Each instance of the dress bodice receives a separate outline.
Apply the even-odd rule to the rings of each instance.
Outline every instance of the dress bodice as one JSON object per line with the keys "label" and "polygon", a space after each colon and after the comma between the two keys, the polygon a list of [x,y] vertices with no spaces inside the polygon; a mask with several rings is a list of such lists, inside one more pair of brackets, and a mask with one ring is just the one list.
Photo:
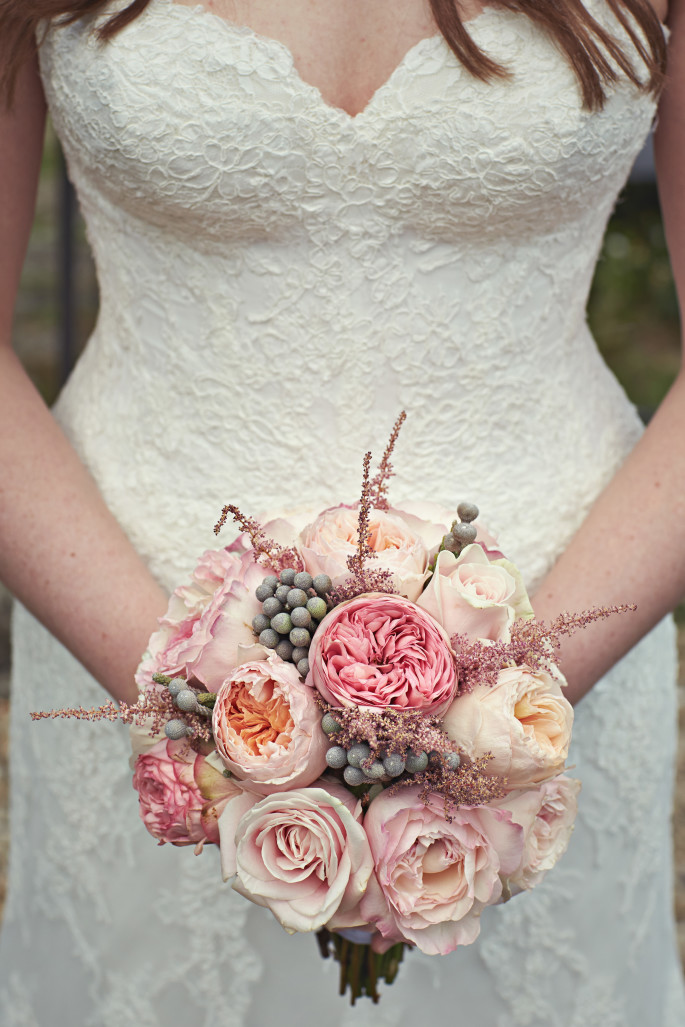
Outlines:
{"label": "dress bodice", "polygon": [[[57,411],[120,519],[162,578],[172,585],[200,545],[209,544],[217,505],[233,498],[257,513],[278,503],[324,502],[357,494],[361,453],[379,447],[400,408],[410,414],[396,462],[395,497],[430,493],[452,505],[465,493],[475,498],[532,579],[539,576],[578,523],[585,506],[636,439],[637,419],[599,358],[585,327],[585,304],[606,220],[654,115],[654,100],[624,80],[612,87],[603,112],[584,111],[575,75],[549,39],[525,17],[490,7],[468,25],[475,42],[512,71],[509,79],[484,84],[467,74],[439,35],[416,44],[356,118],[330,106],[297,74],[287,48],[204,10],[153,0],[145,12],[103,48],[88,21],[49,30],[39,53],[47,95],[84,211],[98,269],[102,311],[94,334]],[[515,526],[523,517],[522,494],[544,491],[550,502],[538,505],[535,553]],[[550,468],[583,464],[583,479],[555,494]],[[602,0],[591,0],[597,16],[613,22]],[[531,443],[531,424],[545,422],[544,436]],[[511,481],[511,451],[519,463]],[[124,507],[118,485],[128,482]],[[159,414],[171,402],[174,418]]]}

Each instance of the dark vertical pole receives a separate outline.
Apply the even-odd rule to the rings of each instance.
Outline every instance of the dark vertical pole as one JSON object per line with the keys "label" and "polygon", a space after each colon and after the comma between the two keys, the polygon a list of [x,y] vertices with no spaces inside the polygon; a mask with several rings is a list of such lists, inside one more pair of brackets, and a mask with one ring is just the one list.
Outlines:
{"label": "dark vertical pole", "polygon": [[73,188],[67,176],[65,161],[60,147],[59,152],[58,203],[58,337],[60,360],[60,384],[64,383],[69,375],[73,365],[74,343],[75,287],[74,244],[75,198]]}

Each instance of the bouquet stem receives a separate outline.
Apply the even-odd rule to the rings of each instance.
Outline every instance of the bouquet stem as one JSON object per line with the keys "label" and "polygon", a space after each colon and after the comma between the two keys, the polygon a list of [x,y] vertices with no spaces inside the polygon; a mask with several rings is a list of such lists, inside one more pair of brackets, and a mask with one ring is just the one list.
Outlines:
{"label": "bouquet stem", "polygon": [[351,1006],[355,1004],[357,998],[365,995],[377,1004],[380,998],[377,985],[380,980],[385,980],[387,984],[393,983],[404,955],[404,949],[411,947],[401,941],[382,954],[374,951],[370,944],[359,944],[352,942],[336,933],[323,928],[317,932],[317,941],[323,958],[331,957],[339,963],[339,994],[344,995],[349,988]]}

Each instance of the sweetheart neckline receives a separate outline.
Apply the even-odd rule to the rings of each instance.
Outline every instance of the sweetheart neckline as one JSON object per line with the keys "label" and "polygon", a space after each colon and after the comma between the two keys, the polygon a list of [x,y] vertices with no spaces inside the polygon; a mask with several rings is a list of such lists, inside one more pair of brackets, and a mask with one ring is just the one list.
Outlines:
{"label": "sweetheart neckline", "polygon": [[[232,22],[209,10],[200,3],[189,5],[179,3],[174,0],[152,0],[151,9],[170,8],[182,16],[201,19],[206,18],[210,22],[220,22],[225,33],[250,39],[255,45],[279,54],[287,60],[289,75],[303,92],[309,93],[330,116],[350,125],[360,124],[392,88],[398,78],[418,53],[438,47],[450,50],[442,33],[438,32],[422,38],[409,47],[390,74],[375,90],[363,108],[355,114],[350,114],[346,109],[326,101],[319,87],[304,79],[297,68],[292,51],[286,43],[273,37],[261,34],[250,26]],[[464,22],[466,26],[477,31],[491,16],[511,13],[506,10],[487,3],[478,14]]]}

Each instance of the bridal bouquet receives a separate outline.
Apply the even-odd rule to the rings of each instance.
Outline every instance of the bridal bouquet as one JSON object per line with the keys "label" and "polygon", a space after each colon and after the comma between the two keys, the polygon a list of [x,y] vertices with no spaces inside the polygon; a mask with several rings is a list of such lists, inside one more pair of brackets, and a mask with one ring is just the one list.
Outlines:
{"label": "bridal bouquet", "polygon": [[223,878],[246,899],[268,908],[288,932],[316,932],[322,953],[340,961],[341,991],[378,998],[377,981],[392,981],[407,945],[436,956],[475,941],[483,909],[536,886],[564,853],[573,827],[579,783],[563,774],[574,719],[553,654],[561,636],[612,609],[561,617],[549,627],[536,621],[519,572],[479,524],[476,506],[462,501],[454,516],[433,506],[390,507],[386,493],[401,414],[375,477],[366,454],[360,502],[260,524],[232,506],[224,509],[217,532],[231,514],[242,530],[235,543],[201,555],[190,583],[176,589],[136,674],[140,697],[135,706],[107,704],[98,711],[57,711],[64,715],[121,718],[131,724],[134,784],[146,828],[161,844],[219,846]]}

